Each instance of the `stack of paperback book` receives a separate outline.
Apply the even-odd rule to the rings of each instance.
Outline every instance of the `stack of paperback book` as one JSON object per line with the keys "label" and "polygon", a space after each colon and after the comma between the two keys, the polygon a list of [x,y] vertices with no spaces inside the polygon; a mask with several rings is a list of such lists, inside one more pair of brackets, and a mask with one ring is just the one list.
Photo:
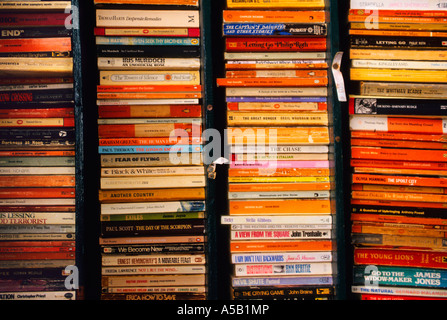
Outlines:
{"label": "stack of paperback book", "polygon": [[447,15],[446,4],[438,1],[369,1],[368,7],[362,6],[362,1],[352,0],[349,14],[351,45],[351,80],[358,85],[349,102],[351,139],[352,195],[352,240],[354,248],[353,292],[361,294],[361,299],[447,299],[447,294],[446,188],[447,184],[446,122],[447,108],[447,45],[445,41]]}
{"label": "stack of paperback book", "polygon": [[227,135],[231,158],[228,177],[229,184],[228,188],[229,212],[221,218],[222,224],[231,226],[230,250],[233,267],[232,290],[234,299],[331,299],[333,292],[333,260],[331,188],[332,172],[329,151],[330,139],[329,128],[331,124],[328,108],[327,20],[324,1],[276,1],[262,2],[227,0],[227,8],[223,12],[223,34],[225,41],[225,77],[216,79],[218,86],[224,87],[227,107]]}
{"label": "stack of paperback book", "polygon": [[1,1],[0,7],[0,222],[0,300],[76,299],[76,291],[66,286],[65,281],[76,261],[75,252],[75,138],[71,17],[69,13],[72,1]]}
{"label": "stack of paperback book", "polygon": [[99,199],[101,203],[102,299],[135,300],[206,299],[206,263],[205,236],[206,216],[205,195],[206,179],[202,156],[202,109],[200,11],[198,0],[137,0],[133,1],[111,0],[96,0],[96,36],[99,83],[97,87],[99,150],[101,169]]}

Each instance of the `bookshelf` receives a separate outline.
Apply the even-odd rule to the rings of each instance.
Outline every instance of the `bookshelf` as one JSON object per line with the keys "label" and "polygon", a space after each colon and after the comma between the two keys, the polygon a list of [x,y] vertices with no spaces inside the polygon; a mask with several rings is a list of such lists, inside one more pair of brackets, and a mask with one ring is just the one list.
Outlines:
{"label": "bookshelf", "polygon": [[[101,225],[98,217],[101,207],[98,196],[101,165],[98,150],[98,117],[96,85],[99,75],[95,45],[95,6],[93,0],[72,0],[73,26],[72,40],[76,139],[75,159],[76,181],[76,263],[80,272],[80,284],[79,297],[86,300],[99,300],[101,296],[101,248],[98,241],[101,235]],[[202,108],[202,119],[205,129],[213,129],[215,133],[219,133],[221,149],[211,154],[206,154],[206,209],[207,299],[212,300],[227,300],[231,298],[231,278],[234,268],[229,262],[229,229],[221,223],[221,216],[228,212],[228,165],[214,162],[224,156],[224,141],[227,116],[225,98],[225,88],[216,86],[216,79],[224,74],[224,38],[222,34],[222,12],[225,8],[225,1],[207,0],[200,0],[201,62],[200,74],[202,79],[203,95],[200,104]],[[333,252],[335,258],[333,262],[335,294],[335,300],[352,300],[358,298],[351,293],[353,262],[353,249],[351,245],[350,198],[351,191],[350,140],[348,105],[348,101],[340,101],[332,70],[333,65],[329,65],[328,74],[328,93],[329,115],[332,122],[330,134],[330,147],[335,169],[333,194],[331,201],[334,206],[333,235],[334,245]],[[343,57],[339,66],[343,76],[347,95],[355,85],[349,78],[350,64],[350,50],[348,14],[349,1],[325,0],[328,27],[328,36],[327,61],[332,62],[338,53],[343,52]],[[205,142],[214,142],[215,135]]]}

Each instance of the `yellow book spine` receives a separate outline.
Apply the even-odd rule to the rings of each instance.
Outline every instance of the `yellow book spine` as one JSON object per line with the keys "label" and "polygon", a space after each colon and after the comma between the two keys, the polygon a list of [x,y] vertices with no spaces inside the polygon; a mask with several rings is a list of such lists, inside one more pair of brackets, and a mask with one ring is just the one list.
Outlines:
{"label": "yellow book spine", "polygon": [[355,80],[376,81],[391,81],[414,82],[423,82],[428,80],[426,79],[430,79],[430,82],[443,83],[447,82],[447,71],[441,70],[406,70],[384,69],[355,68],[351,68],[350,71],[351,76],[351,80]]}
{"label": "yellow book spine", "polygon": [[439,50],[382,50],[360,49],[350,49],[350,59],[361,59],[384,60],[415,60],[438,61],[447,61],[447,51]]}
{"label": "yellow book spine", "polygon": [[100,85],[164,85],[168,84],[177,85],[200,85],[200,71],[100,71]]}
{"label": "yellow book spine", "polygon": [[247,125],[252,125],[256,126],[261,125],[266,125],[270,126],[273,125],[328,125],[328,115],[325,113],[317,113],[313,114],[309,113],[284,113],[286,112],[278,113],[279,112],[273,113],[266,112],[262,113],[242,112],[228,112],[227,115],[228,125],[232,126]]}

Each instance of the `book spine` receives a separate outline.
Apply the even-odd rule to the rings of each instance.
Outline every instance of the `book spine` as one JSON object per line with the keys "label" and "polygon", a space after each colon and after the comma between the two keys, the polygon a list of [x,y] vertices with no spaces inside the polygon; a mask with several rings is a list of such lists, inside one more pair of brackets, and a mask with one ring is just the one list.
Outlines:
{"label": "book spine", "polygon": [[242,0],[226,0],[227,7],[232,9],[235,8],[251,9],[256,8],[263,9],[284,8],[307,9],[321,9],[325,7],[324,1],[320,0],[310,0],[306,1],[290,0],[285,1],[279,0],[271,0],[267,2],[262,1]]}
{"label": "book spine", "polygon": [[446,291],[447,290],[441,289],[413,288],[394,286],[379,287],[375,286],[376,287],[356,285],[352,287],[352,292],[360,294],[378,294],[388,296],[422,297],[439,298],[447,298]]}
{"label": "book spine", "polygon": [[356,98],[353,97],[349,99],[349,113],[354,114],[388,115],[426,115],[443,116],[447,115],[447,104],[444,104],[444,100],[411,100],[411,101],[399,99],[390,99],[362,97]]}
{"label": "book spine", "polygon": [[101,204],[101,214],[120,214],[124,213],[128,214],[151,213],[174,212],[184,212],[205,211],[205,201],[174,201],[172,202],[145,202],[131,203]]}
{"label": "book spine", "polygon": [[238,37],[226,37],[226,49],[228,52],[247,51],[254,51],[252,52],[262,51],[322,51],[326,50],[326,40],[323,38],[290,38],[286,37],[274,38],[266,38],[261,41],[256,38],[246,37],[248,38]]}
{"label": "book spine", "polygon": [[158,58],[154,58],[140,57],[141,58],[129,57],[124,58],[122,57],[98,57],[97,62],[99,70],[103,70],[112,69],[120,70],[127,69],[132,70],[145,69],[149,70],[153,69],[168,70],[173,69],[171,70],[193,69],[198,70],[201,64],[200,59],[196,58],[166,58],[162,57]]}
{"label": "book spine", "polygon": [[160,145],[158,146],[100,146],[98,149],[99,154],[127,154],[150,153],[148,154],[157,153],[168,153],[175,152],[188,153],[186,152],[194,153],[198,153],[202,152],[202,145],[173,145],[175,146],[167,145]]}
{"label": "book spine", "polygon": [[403,48],[426,49],[443,49],[447,48],[447,43],[439,38],[413,38],[409,39],[405,37],[394,37],[392,38],[388,37],[372,36],[368,36],[350,35],[350,43],[351,47],[356,48]]}
{"label": "book spine", "polygon": [[228,197],[230,200],[235,199],[283,199],[304,198],[328,198],[331,196],[329,191],[321,191],[317,192],[313,191],[297,191],[295,192],[229,192]]}
{"label": "book spine", "polygon": [[164,223],[166,222],[156,223],[152,220],[151,223],[145,223],[137,221],[123,221],[115,222],[109,221],[101,223],[101,237],[128,237],[151,236],[186,235],[198,235],[206,233],[204,220],[190,219],[192,220],[179,220],[172,223]]}
{"label": "book spine", "polygon": [[38,25],[41,26],[58,26],[65,27],[66,22],[69,17],[69,14],[63,13],[42,13],[38,15],[31,13],[22,13],[11,12],[7,13],[0,13],[0,27],[26,27]]}
{"label": "book spine", "polygon": [[151,38],[141,37],[123,37],[101,36],[96,36],[96,45],[135,45],[164,46],[200,46],[200,39],[198,38],[166,37],[155,37]]}
{"label": "book spine", "polygon": [[282,11],[276,10],[238,10],[235,9],[231,10],[222,10],[223,23],[236,22],[270,23],[275,23],[279,21],[283,23],[322,23],[326,21],[326,17],[323,10],[310,10],[296,11],[286,10]]}
{"label": "book spine", "polygon": [[151,11],[143,10],[120,10],[96,9],[96,26],[99,27],[189,27],[196,28],[200,27],[200,19],[198,10],[149,10]]}
{"label": "book spine", "polygon": [[225,23],[223,26],[223,36],[238,36],[242,35],[247,36],[256,36],[260,35],[265,36],[290,36],[294,35],[299,36],[323,36],[327,35],[327,24],[316,24],[312,25],[308,24],[295,24],[273,23]]}
{"label": "book spine", "polygon": [[182,254],[178,253],[169,255],[161,254],[153,254],[147,255],[143,254],[126,256],[120,255],[106,255],[102,256],[102,266],[108,267],[109,266],[137,266],[160,265],[201,265],[206,263],[206,258],[204,254]]}
{"label": "book spine", "polygon": [[333,285],[333,280],[331,276],[290,276],[288,277],[241,277],[233,278],[232,282],[232,286],[236,288],[239,287],[266,287],[282,285],[283,286],[306,286]]}
{"label": "book spine", "polygon": [[235,264],[235,276],[253,276],[290,275],[327,275],[332,273],[332,268],[330,263],[297,263],[293,264]]}
{"label": "book spine", "polygon": [[32,28],[28,28],[6,27],[0,27],[0,39],[10,39],[43,38],[70,37],[72,34],[72,30],[64,27],[52,27]]}
{"label": "book spine", "polygon": [[124,155],[101,155],[100,158],[102,167],[113,167],[156,166],[172,166],[179,163],[184,164],[193,164],[198,165],[202,164],[202,156],[201,152],[196,154],[183,154],[175,156],[171,154],[154,154],[149,156],[147,155],[134,154]]}
{"label": "book spine", "polygon": [[289,240],[294,239],[331,239],[331,232],[327,230],[267,230],[257,230],[255,231],[231,231],[230,238],[232,240],[262,240],[285,239]]}
{"label": "book spine", "polygon": [[350,0],[350,9],[367,9],[371,10],[375,9],[386,10],[400,10],[423,11],[421,10],[441,11],[447,8],[447,4],[442,1],[438,1],[430,0],[422,2],[416,2],[409,0],[402,0],[398,1],[388,0],[379,0],[369,1],[365,3],[361,0]]}
{"label": "book spine", "polygon": [[183,166],[179,167],[169,167],[147,168],[143,167],[137,168],[101,168],[101,176],[167,176],[190,175],[201,175],[205,174],[205,169],[201,166]]}
{"label": "book spine", "polygon": [[155,47],[151,46],[140,46],[132,45],[126,46],[104,45],[96,45],[98,57],[102,57],[123,58],[121,57],[142,58],[151,57],[156,58],[160,58],[164,57],[169,58],[197,58],[201,56],[200,46],[159,46]]}
{"label": "book spine", "polygon": [[447,186],[447,179],[441,178],[424,177],[400,176],[392,176],[368,174],[353,174],[352,179],[352,183],[378,184],[390,185],[405,186],[413,186],[436,187],[443,187]]}
{"label": "book spine", "polygon": [[0,223],[6,225],[25,224],[37,224],[41,225],[56,224],[66,224],[75,223],[75,216],[73,212],[53,212],[47,213],[25,212],[0,212]]}
{"label": "book spine", "polygon": [[447,269],[447,257],[445,252],[426,251],[404,250],[375,249],[373,248],[356,248],[354,251],[354,260],[357,265],[366,265],[374,263],[385,266],[417,267],[426,268]]}
{"label": "book spine", "polygon": [[135,37],[139,36],[144,37],[152,36],[161,37],[200,37],[200,28],[99,28],[95,27],[94,32],[95,36],[113,36],[117,37],[122,36]]}
{"label": "book spine", "polygon": [[166,253],[175,253],[179,254],[184,253],[198,253],[203,254],[205,249],[203,245],[199,244],[186,244],[186,243],[181,246],[167,244],[161,245],[130,245],[102,246],[101,249],[101,253],[105,255],[114,254],[120,255],[131,254],[138,254],[145,255],[143,254]]}
{"label": "book spine", "polygon": [[350,119],[350,127],[352,131],[360,130],[363,131],[379,131],[383,132],[406,133],[433,134],[447,134],[447,120],[442,118],[419,118],[415,119],[409,118],[386,116],[370,116],[352,115]]}
{"label": "book spine", "polygon": [[255,215],[251,216],[235,216],[225,215],[221,217],[221,223],[226,225],[227,224],[246,224],[261,225],[265,225],[269,226],[282,223],[309,224],[315,224],[319,225],[330,224],[332,223],[332,217],[330,216],[301,215],[293,216],[286,215],[282,216],[259,216]]}
{"label": "book spine", "polygon": [[140,190],[130,190],[126,191],[116,190],[108,190],[110,191],[102,190],[99,191],[99,199],[101,202],[114,201],[118,202],[133,201],[149,201],[190,200],[204,200],[205,196],[205,190],[202,188],[186,188],[176,189],[162,189]]}
{"label": "book spine", "polygon": [[442,270],[437,270],[418,268],[411,268],[391,267],[379,266],[373,271],[366,270],[366,267],[358,266],[354,268],[353,280],[356,285],[364,285],[370,283],[374,283],[380,286],[385,286],[389,285],[394,286],[402,286],[432,288],[445,288],[447,284],[446,275],[446,271]]}

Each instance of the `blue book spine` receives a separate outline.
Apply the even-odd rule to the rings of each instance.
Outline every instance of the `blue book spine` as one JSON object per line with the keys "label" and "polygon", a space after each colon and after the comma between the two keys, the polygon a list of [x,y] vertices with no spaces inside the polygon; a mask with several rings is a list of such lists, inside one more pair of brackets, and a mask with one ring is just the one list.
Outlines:
{"label": "blue book spine", "polygon": [[412,268],[404,267],[366,266],[354,267],[354,282],[358,284],[379,285],[407,286],[414,287],[446,288],[447,288],[447,270],[437,269]]}
{"label": "blue book spine", "polygon": [[168,45],[185,46],[199,46],[200,42],[199,38],[165,37],[159,37],[161,38],[153,37],[114,37],[96,36],[96,44],[99,45],[159,45],[163,45],[170,46]]}
{"label": "blue book spine", "polygon": [[204,146],[200,145],[156,145],[152,146],[151,145],[147,146],[99,146],[99,154],[114,154],[127,153],[131,154],[146,153],[169,153],[173,152],[178,153],[176,152],[187,153],[195,153],[202,152]]}
{"label": "blue book spine", "polygon": [[323,97],[280,97],[282,96],[276,97],[259,97],[253,96],[255,97],[226,97],[226,102],[327,102],[327,98]]}
{"label": "blue book spine", "polygon": [[318,277],[308,276],[272,277],[268,277],[244,277],[242,278],[236,277],[232,279],[232,286],[235,287],[260,286],[265,286],[288,285],[333,285],[333,280],[331,276],[322,276]]}

